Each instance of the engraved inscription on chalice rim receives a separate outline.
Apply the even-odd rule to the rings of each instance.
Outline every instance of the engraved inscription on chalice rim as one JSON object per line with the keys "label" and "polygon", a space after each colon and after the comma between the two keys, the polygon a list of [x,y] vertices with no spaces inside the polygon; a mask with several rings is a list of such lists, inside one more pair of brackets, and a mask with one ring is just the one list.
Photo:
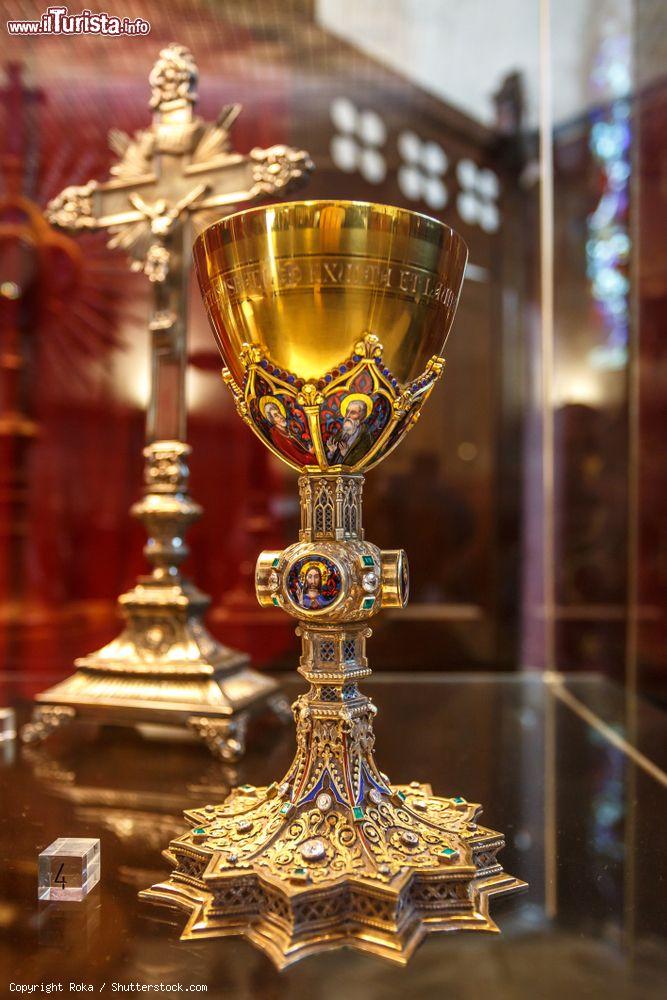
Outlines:
{"label": "engraved inscription on chalice rim", "polygon": [[[232,301],[243,298],[250,294],[261,294],[274,289],[286,289],[304,287],[349,287],[393,290],[446,307],[452,306],[456,298],[453,289],[436,274],[418,267],[406,265],[399,266],[380,261],[359,261],[333,256],[329,258],[314,258],[290,259],[248,264],[220,274],[219,278],[223,281]],[[212,288],[206,294],[213,301],[217,301],[216,289]]]}

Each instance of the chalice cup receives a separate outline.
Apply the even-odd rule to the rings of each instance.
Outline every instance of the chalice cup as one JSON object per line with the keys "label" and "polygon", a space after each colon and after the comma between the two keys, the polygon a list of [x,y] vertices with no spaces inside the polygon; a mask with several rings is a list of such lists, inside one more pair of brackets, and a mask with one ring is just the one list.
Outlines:
{"label": "chalice cup", "polygon": [[255,572],[259,604],[278,606],[297,620],[302,646],[299,671],[310,686],[294,703],[297,751],[286,776],[267,787],[239,786],[221,803],[185,813],[193,829],[172,842],[166,855],[175,868],[170,878],[142,895],[190,911],[184,938],[243,933],[282,967],[309,953],[346,944],[404,964],[426,932],[453,929],[497,930],[489,914],[489,897],[524,887],[521,881],[506,874],[497,860],[503,836],[478,824],[481,807],[459,796],[440,798],[424,783],[392,784],[375,761],[373,723],[376,707],[357,685],[370,673],[365,649],[371,620],[383,607],[404,607],[408,597],[408,561],[403,550],[383,551],[365,539],[362,518],[363,473],[395,448],[413,424],[444,369],[443,348],[454,317],[468,253],[460,235],[436,220],[399,208],[355,202],[305,201],[254,209],[230,216],[206,229],[195,243],[196,271],[225,367],[222,372],[241,417],[271,451],[299,473],[301,524],[298,541],[281,551],[261,552]]}

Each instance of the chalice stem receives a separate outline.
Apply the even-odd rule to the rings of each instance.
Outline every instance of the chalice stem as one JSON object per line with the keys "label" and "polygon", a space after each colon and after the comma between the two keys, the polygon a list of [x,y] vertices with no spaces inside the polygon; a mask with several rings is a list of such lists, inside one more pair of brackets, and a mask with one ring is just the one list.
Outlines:
{"label": "chalice stem", "polygon": [[[283,779],[268,786],[240,785],[221,803],[185,813],[194,828],[170,844],[168,856],[176,865],[170,878],[141,894],[154,902],[187,910],[191,914],[183,938],[242,932],[282,967],[312,952],[344,943],[403,964],[427,931],[445,929],[496,929],[487,909],[489,896],[518,889],[524,884],[504,872],[496,857],[504,842],[501,835],[477,824],[481,807],[457,795],[447,799],[434,796],[429,785],[415,781],[393,786],[374,761],[373,702],[359,690],[358,682],[370,674],[365,648],[371,604],[405,604],[407,577],[403,553],[383,552],[363,539],[361,474],[327,473],[300,477],[301,523],[300,540],[282,552],[263,552],[258,559],[256,582],[260,604],[291,605],[303,645],[299,671],[310,686],[293,704],[296,726],[296,754]],[[305,584],[294,574],[294,566],[322,591],[322,606],[303,610],[298,599]],[[334,564],[340,568],[335,582],[332,576]]]}
{"label": "chalice stem", "polygon": [[[372,632],[365,621],[348,620],[344,611],[337,613],[334,601],[331,612],[321,610],[322,619],[314,621],[311,613],[301,619],[297,631],[303,643],[299,671],[309,684],[309,690],[298,699],[294,707],[297,731],[297,752],[291,767],[282,784],[289,783],[292,790],[291,803],[294,809],[320,798],[320,805],[337,802],[350,810],[352,820],[364,790],[376,789],[376,797],[392,794],[386,780],[377,769],[373,754],[374,739],[372,721],[376,710],[371,700],[360,692],[358,682],[371,673],[366,656],[366,640]],[[378,554],[377,547],[364,544],[362,521],[363,476],[338,474],[334,476],[305,476],[300,479],[301,530],[297,548],[300,561],[311,555],[314,563],[321,561],[323,552],[333,556],[336,549],[351,549],[374,565]],[[258,568],[258,587],[261,602],[265,602],[265,567],[277,558],[271,553],[260,557]],[[275,593],[276,576],[268,581],[269,591]],[[369,571],[377,593],[380,578]]]}

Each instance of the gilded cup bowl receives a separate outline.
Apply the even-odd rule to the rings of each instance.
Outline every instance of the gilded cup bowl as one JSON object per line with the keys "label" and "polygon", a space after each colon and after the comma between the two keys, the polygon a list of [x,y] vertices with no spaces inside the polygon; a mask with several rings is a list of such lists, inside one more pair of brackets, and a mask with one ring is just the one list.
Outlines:
{"label": "gilded cup bowl", "polygon": [[395,446],[414,421],[443,368],[442,352],[456,309],[467,258],[466,244],[454,230],[435,220],[400,208],[359,202],[304,201],[259,208],[232,215],[210,226],[197,239],[194,250],[197,274],[209,316],[226,368],[224,373],[241,414],[272,451],[298,471],[338,469],[361,472],[377,462]]}

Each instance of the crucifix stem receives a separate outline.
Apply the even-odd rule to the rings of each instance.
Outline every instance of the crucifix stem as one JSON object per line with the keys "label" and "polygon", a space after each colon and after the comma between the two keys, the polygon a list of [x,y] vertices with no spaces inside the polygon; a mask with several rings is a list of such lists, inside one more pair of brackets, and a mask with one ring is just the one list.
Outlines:
{"label": "crucifix stem", "polygon": [[162,261],[166,273],[163,280],[153,282],[154,294],[154,308],[149,327],[151,334],[151,356],[150,389],[146,420],[146,442],[173,440],[185,441],[186,435],[185,373],[186,369],[186,315],[188,268],[183,266],[184,247],[171,247],[163,241],[155,245],[155,256]]}

